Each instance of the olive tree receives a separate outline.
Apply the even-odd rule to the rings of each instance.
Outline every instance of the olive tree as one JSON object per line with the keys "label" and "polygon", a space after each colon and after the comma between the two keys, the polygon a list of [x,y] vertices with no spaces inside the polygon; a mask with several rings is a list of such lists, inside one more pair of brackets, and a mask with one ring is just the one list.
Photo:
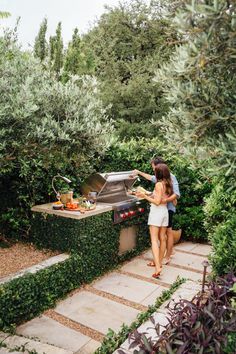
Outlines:
{"label": "olive tree", "polygon": [[27,222],[25,216],[29,211],[30,205],[42,201],[46,201],[51,191],[50,185],[52,176],[59,172],[68,174],[74,182],[74,186],[78,187],[78,183],[85,175],[90,173],[109,145],[110,137],[113,129],[101,100],[98,98],[99,90],[96,79],[92,77],[83,77],[73,76],[64,84],[58,81],[49,70],[45,70],[42,66],[39,59],[34,58],[33,54],[20,51],[16,44],[0,38],[0,176],[0,185],[1,195],[5,195],[6,204],[2,203],[1,207],[5,211],[0,216],[5,223],[13,223],[18,231],[20,229],[18,223]]}

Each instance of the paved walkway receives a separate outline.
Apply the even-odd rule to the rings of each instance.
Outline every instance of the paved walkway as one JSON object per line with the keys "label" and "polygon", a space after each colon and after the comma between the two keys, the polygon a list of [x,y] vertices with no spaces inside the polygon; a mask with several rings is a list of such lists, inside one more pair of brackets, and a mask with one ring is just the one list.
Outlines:
{"label": "paved walkway", "polygon": [[[9,337],[4,341],[10,349],[27,343],[25,347],[29,350],[35,349],[38,354],[91,354],[99,347],[102,340],[109,328],[118,331],[123,323],[128,325],[132,323],[140,312],[147,310],[148,306],[154,304],[157,297],[175,281],[178,276],[191,279],[174,293],[173,300],[182,297],[191,299],[195,293],[199,290],[203,267],[202,263],[210,252],[210,246],[188,242],[183,242],[175,247],[175,253],[169,265],[164,266],[162,274],[159,280],[152,279],[153,268],[147,266],[147,261],[151,259],[151,250],[147,251],[122,266],[118,269],[96,280],[92,283],[74,291],[64,300],[60,301],[55,309],[49,310],[42,315],[22,325],[17,328],[17,335]],[[166,321],[165,303],[155,315],[155,320],[164,325]],[[128,350],[129,345],[127,341],[121,346],[128,353],[133,353]],[[7,349],[0,347],[0,354],[8,353]],[[141,326],[141,330],[150,326],[148,322]],[[0,334],[0,342],[6,335]]]}

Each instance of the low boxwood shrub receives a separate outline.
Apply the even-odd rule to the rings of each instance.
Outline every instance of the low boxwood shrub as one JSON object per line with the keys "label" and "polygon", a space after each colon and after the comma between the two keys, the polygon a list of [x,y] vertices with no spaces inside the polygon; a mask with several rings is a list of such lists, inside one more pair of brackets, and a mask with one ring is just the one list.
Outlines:
{"label": "low boxwood shrub", "polygon": [[72,255],[69,259],[33,274],[27,274],[21,277],[15,279],[0,286],[0,329],[7,329],[24,321],[32,318],[36,316],[46,309],[53,307],[58,299],[66,295],[68,292],[77,287],[87,280],[85,276],[86,274],[86,270],[80,256],[76,255]]}
{"label": "low boxwood shrub", "polygon": [[[208,354],[213,353],[220,354],[231,347],[236,331],[236,308],[232,306],[232,299],[235,295],[233,285],[235,284],[236,278],[232,272],[223,278],[219,278],[209,283],[207,291],[196,295],[192,301],[182,299],[171,308],[169,308],[169,323],[165,326],[165,330],[161,333],[158,325],[156,326],[157,336],[158,340],[153,340],[147,339],[143,333],[134,332],[130,337],[132,348],[138,346],[139,349],[135,350],[135,354],[181,353],[179,354],[200,353]],[[125,354],[121,349],[118,354]]]}

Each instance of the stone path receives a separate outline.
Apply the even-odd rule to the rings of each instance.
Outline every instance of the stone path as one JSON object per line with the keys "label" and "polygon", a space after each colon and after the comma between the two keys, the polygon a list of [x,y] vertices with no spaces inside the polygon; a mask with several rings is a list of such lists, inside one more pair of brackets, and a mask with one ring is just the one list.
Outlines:
{"label": "stone path", "polygon": [[[20,352],[15,348],[26,343],[25,348],[29,350],[35,349],[38,354],[92,354],[99,346],[109,327],[118,332],[123,323],[128,325],[132,323],[140,312],[147,310],[148,306],[154,304],[157,297],[161,295],[162,291],[168,289],[178,276],[190,279],[175,292],[173,299],[185,298],[190,299],[199,291],[203,268],[202,263],[210,252],[210,246],[187,242],[182,242],[175,247],[175,253],[169,265],[164,266],[160,279],[156,280],[152,278],[153,268],[147,266],[147,260],[151,260],[151,251],[146,252],[123,265],[118,269],[96,280],[92,283],[74,291],[64,300],[60,301],[54,309],[47,311],[42,315],[22,325],[17,328],[17,335],[9,337],[4,341],[8,348],[16,350],[15,354]],[[153,319],[163,325],[167,322],[165,304],[164,303],[156,314]],[[130,354],[128,340],[121,347],[126,353]],[[154,327],[148,322],[140,327],[140,332],[150,327]],[[0,348],[0,354],[10,353],[6,348]],[[0,341],[7,335],[2,333],[0,337]],[[150,333],[153,337],[156,333]]]}

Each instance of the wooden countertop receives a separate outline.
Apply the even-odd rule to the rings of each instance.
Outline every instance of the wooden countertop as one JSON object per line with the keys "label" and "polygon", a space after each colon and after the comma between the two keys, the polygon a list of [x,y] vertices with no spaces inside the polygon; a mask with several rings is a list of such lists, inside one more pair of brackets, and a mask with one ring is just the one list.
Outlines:
{"label": "wooden countertop", "polygon": [[49,203],[47,204],[37,205],[32,207],[30,211],[45,213],[59,216],[68,218],[79,219],[87,218],[87,217],[101,214],[112,210],[112,206],[109,204],[101,203],[97,203],[96,208],[96,209],[89,211],[84,212],[86,213],[81,213],[77,211],[58,210],[54,210],[52,207],[53,203]]}

